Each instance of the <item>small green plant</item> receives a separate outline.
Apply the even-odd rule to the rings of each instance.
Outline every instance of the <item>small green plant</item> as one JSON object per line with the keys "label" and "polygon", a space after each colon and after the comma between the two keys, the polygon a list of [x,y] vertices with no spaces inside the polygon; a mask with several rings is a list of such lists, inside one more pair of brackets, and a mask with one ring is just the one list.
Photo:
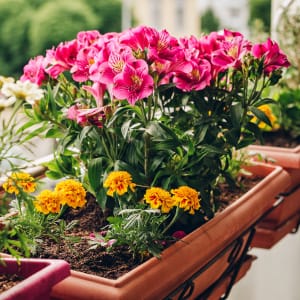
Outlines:
{"label": "small green plant", "polygon": [[154,256],[159,257],[160,253],[165,247],[166,237],[164,228],[168,215],[162,215],[160,210],[148,209],[143,208],[137,209],[128,209],[122,210],[115,216],[107,218],[109,223],[106,239],[114,239],[115,241],[112,246],[127,245],[134,256],[139,257],[149,253]]}
{"label": "small green plant", "polygon": [[[12,216],[6,219],[6,223],[3,234],[6,238],[1,245],[4,250],[8,250],[14,256],[17,254],[27,255],[36,253],[42,242],[46,237],[58,242],[63,239],[72,242],[77,241],[79,239],[67,236],[67,232],[71,230],[76,225],[75,221],[67,223],[61,217],[68,206],[75,208],[84,206],[86,202],[85,198],[86,194],[80,183],[72,180],[65,180],[57,184],[54,191],[48,190],[43,190],[37,195],[31,194],[37,191],[37,180],[27,173],[19,172],[17,173],[12,173],[3,184],[3,188],[6,193],[6,197],[10,197],[10,208],[12,212],[16,212]],[[15,250],[12,246],[13,246],[20,251]]]}

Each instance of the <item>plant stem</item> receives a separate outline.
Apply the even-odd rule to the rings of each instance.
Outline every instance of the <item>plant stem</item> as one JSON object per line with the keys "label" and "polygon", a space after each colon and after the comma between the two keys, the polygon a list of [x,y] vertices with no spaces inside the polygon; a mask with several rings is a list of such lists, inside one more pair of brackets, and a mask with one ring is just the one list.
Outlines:
{"label": "plant stem", "polygon": [[172,219],[168,225],[164,228],[163,233],[164,234],[173,226],[177,219],[179,215],[180,209],[178,205],[176,208],[176,209],[175,213]]}

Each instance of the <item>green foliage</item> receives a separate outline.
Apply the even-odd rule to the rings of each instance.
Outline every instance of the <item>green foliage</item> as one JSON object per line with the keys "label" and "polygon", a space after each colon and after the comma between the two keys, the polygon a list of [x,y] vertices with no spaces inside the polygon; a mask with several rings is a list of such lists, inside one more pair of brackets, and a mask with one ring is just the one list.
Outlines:
{"label": "green foliage", "polygon": [[48,2],[38,8],[30,25],[29,35],[30,47],[30,55],[32,56],[45,51],[45,49],[50,48],[57,45],[60,41],[76,37],[77,32],[83,30],[90,30],[97,27],[101,18],[97,16],[85,1],[74,1],[70,0],[66,1],[57,1]]}
{"label": "green foliage", "polygon": [[88,3],[91,8],[101,21],[98,25],[97,28],[101,33],[112,32],[117,32],[121,30],[121,18],[122,20],[121,11],[121,1],[119,0],[109,0],[111,1],[103,0],[99,0],[97,1],[88,1]]}
{"label": "green foliage", "polygon": [[282,129],[286,132],[293,138],[300,138],[300,89],[290,90],[292,89],[284,89],[280,94],[278,100],[280,107],[281,117],[280,121]]}
{"label": "green foliage", "polygon": [[[14,0],[10,1],[2,0],[0,2],[0,70],[1,74],[10,76],[20,72],[21,68],[24,63],[26,57],[28,57],[28,29],[32,16],[32,11],[26,0]],[[22,12],[22,17],[20,17],[20,12]]]}
{"label": "green foliage", "polygon": [[251,0],[249,1],[250,7],[250,15],[249,24],[252,25],[255,21],[257,19],[261,20],[263,24],[263,31],[266,32],[270,32],[271,18],[271,0]]}
{"label": "green foliage", "polygon": [[140,257],[149,253],[154,256],[158,257],[164,247],[164,243],[166,238],[164,234],[163,225],[167,217],[166,215],[162,215],[158,210],[144,209],[128,209],[120,211],[117,216],[109,217],[108,220],[110,224],[107,231],[106,239],[112,238],[117,240],[112,246],[127,245],[133,254],[135,256]]}
{"label": "green foliage", "polygon": [[95,1],[81,0],[74,1],[70,0],[64,1],[54,0],[0,0],[0,70],[1,74],[9,76],[19,76],[25,64],[31,56],[44,52],[46,49],[58,44],[62,40],[68,40],[75,38],[76,32],[91,29],[97,29],[102,32],[117,31],[121,30],[121,2],[117,0],[110,1],[102,0]]}
{"label": "green foliage", "polygon": [[201,31],[205,33],[210,33],[208,32],[216,31],[220,29],[220,24],[219,20],[215,15],[212,9],[210,8],[208,8],[203,14],[201,17]]}

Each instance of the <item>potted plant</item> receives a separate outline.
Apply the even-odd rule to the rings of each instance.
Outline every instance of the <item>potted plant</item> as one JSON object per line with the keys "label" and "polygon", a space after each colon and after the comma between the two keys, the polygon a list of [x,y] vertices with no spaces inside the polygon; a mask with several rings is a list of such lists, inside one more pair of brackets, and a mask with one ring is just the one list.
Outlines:
{"label": "potted plant", "polygon": [[292,180],[291,185],[282,192],[283,201],[270,215],[266,217],[258,227],[257,235],[254,240],[254,245],[266,248],[270,248],[274,245],[286,234],[294,230],[297,226],[299,218],[297,216],[300,211],[300,193],[299,188],[300,174],[300,85],[299,61],[297,52],[299,47],[299,31],[300,27],[299,12],[300,7],[294,1],[282,5],[282,11],[277,20],[276,29],[276,35],[281,46],[287,54],[291,63],[291,66],[284,76],[278,89],[272,90],[279,107],[273,107],[273,111],[274,115],[277,120],[277,129],[264,133],[265,141],[265,145],[250,145],[249,149],[251,153],[256,153],[259,159],[263,158],[270,163],[276,164],[282,166],[290,173]]}
{"label": "potted plant", "polygon": [[[23,128],[39,127],[35,132],[56,139],[57,145],[53,161],[47,164],[47,176],[55,180],[64,179],[53,188],[43,191],[34,198],[23,194],[24,185],[19,184],[19,174],[7,179],[5,190],[19,193],[26,201],[18,201],[19,217],[26,216],[20,203],[25,205],[32,216],[42,216],[43,228],[55,228],[55,223],[65,224],[63,218],[71,211],[90,203],[84,196],[88,195],[99,204],[102,212],[95,216],[94,223],[102,213],[107,221],[104,233],[99,229],[90,241],[95,251],[115,251],[124,247],[141,260],[155,256],[121,277],[113,280],[74,271],[70,277],[54,288],[53,297],[74,299],[91,296],[94,291],[102,299],[126,299],[143,294],[143,298],[163,297],[203,268],[195,289],[183,289],[194,296],[201,293],[235,266],[241,266],[253,235],[253,226],[267,210],[273,207],[275,195],[290,182],[290,177],[281,167],[259,164],[249,169],[253,175],[263,178],[258,185],[220,213],[216,213],[220,202],[220,185],[225,181],[232,187],[237,184],[234,174],[241,164],[235,165],[234,152],[254,142],[261,132],[253,117],[270,124],[268,117],[257,108],[273,101],[261,96],[266,87],[276,85],[280,79],[282,69],[289,65],[286,56],[270,38],[265,43],[253,45],[239,33],[225,30],[221,33],[214,32],[199,39],[195,37],[177,39],[165,31],[143,26],[120,33],[101,34],[96,31],[79,32],[75,40],[64,42],[47,51],[45,56],[37,56],[26,65],[21,80],[38,84],[46,92],[42,99],[25,105],[25,111],[30,120]],[[175,241],[178,231],[187,235],[166,249],[169,243]],[[190,259],[181,267],[175,264],[187,255]],[[142,284],[140,275],[153,288],[148,291]],[[215,262],[208,270],[204,267],[208,261]],[[71,280],[76,282],[76,286],[69,290]],[[262,188],[263,197],[258,196],[258,191]],[[163,280],[156,280],[166,273]]]}
{"label": "potted plant", "polygon": [[43,299],[50,299],[51,291],[53,286],[70,275],[70,267],[68,263],[62,260],[38,259],[26,259],[24,258],[19,260],[15,258],[0,258],[0,276],[10,278],[14,275],[14,280],[18,280],[17,284],[10,288],[4,291],[4,280],[3,278],[0,296],[0,300],[13,300],[22,299],[26,300]]}

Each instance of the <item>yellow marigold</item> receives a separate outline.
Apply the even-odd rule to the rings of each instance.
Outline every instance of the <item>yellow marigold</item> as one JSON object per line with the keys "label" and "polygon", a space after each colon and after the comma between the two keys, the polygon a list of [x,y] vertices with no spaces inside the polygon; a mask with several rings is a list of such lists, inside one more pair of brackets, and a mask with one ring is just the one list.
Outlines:
{"label": "yellow marigold", "polygon": [[125,194],[128,190],[129,187],[132,192],[136,191],[135,190],[136,184],[132,182],[132,178],[130,174],[128,172],[124,171],[112,171],[108,176],[104,182],[103,187],[108,188],[107,195],[112,196],[115,192],[119,195],[121,195]]}
{"label": "yellow marigold", "polygon": [[[273,112],[270,106],[266,104],[258,107],[258,109],[264,113],[270,121],[271,125],[272,125],[272,129],[278,129],[279,127],[278,121],[277,118]],[[267,129],[270,128],[267,124],[261,121],[261,122],[258,123],[259,128],[263,129]],[[251,122],[256,123],[257,121],[257,117],[254,116],[251,121]]]}
{"label": "yellow marigold", "polygon": [[36,183],[34,177],[27,173],[19,172],[17,173],[13,173],[11,174],[3,185],[4,190],[9,193],[18,195],[21,189],[25,192],[27,193],[31,193],[35,191],[36,187]]}
{"label": "yellow marigold", "polygon": [[59,199],[58,194],[59,193],[48,190],[43,190],[40,194],[36,196],[36,200],[34,201],[34,205],[37,211],[38,211],[44,214],[55,213],[59,213],[61,208],[60,200]]}
{"label": "yellow marigold", "polygon": [[172,189],[171,192],[173,194],[172,198],[177,202],[179,207],[184,209],[184,211],[189,211],[190,214],[194,214],[196,209],[197,211],[200,207],[200,204],[199,193],[194,189],[187,186],[182,186],[176,189]]}
{"label": "yellow marigold", "polygon": [[60,200],[60,203],[64,205],[65,204],[73,208],[83,207],[85,205],[86,201],[86,192],[82,184],[79,182],[75,180],[71,179],[67,179],[58,183],[55,188],[55,192],[57,192]]}
{"label": "yellow marigold", "polygon": [[172,208],[173,207],[177,205],[176,201],[172,198],[170,193],[167,191],[161,188],[157,187],[152,187],[148,189],[147,188],[145,195],[144,194],[144,199],[146,203],[150,204],[151,208],[156,209],[161,208],[162,213],[168,213]]}

